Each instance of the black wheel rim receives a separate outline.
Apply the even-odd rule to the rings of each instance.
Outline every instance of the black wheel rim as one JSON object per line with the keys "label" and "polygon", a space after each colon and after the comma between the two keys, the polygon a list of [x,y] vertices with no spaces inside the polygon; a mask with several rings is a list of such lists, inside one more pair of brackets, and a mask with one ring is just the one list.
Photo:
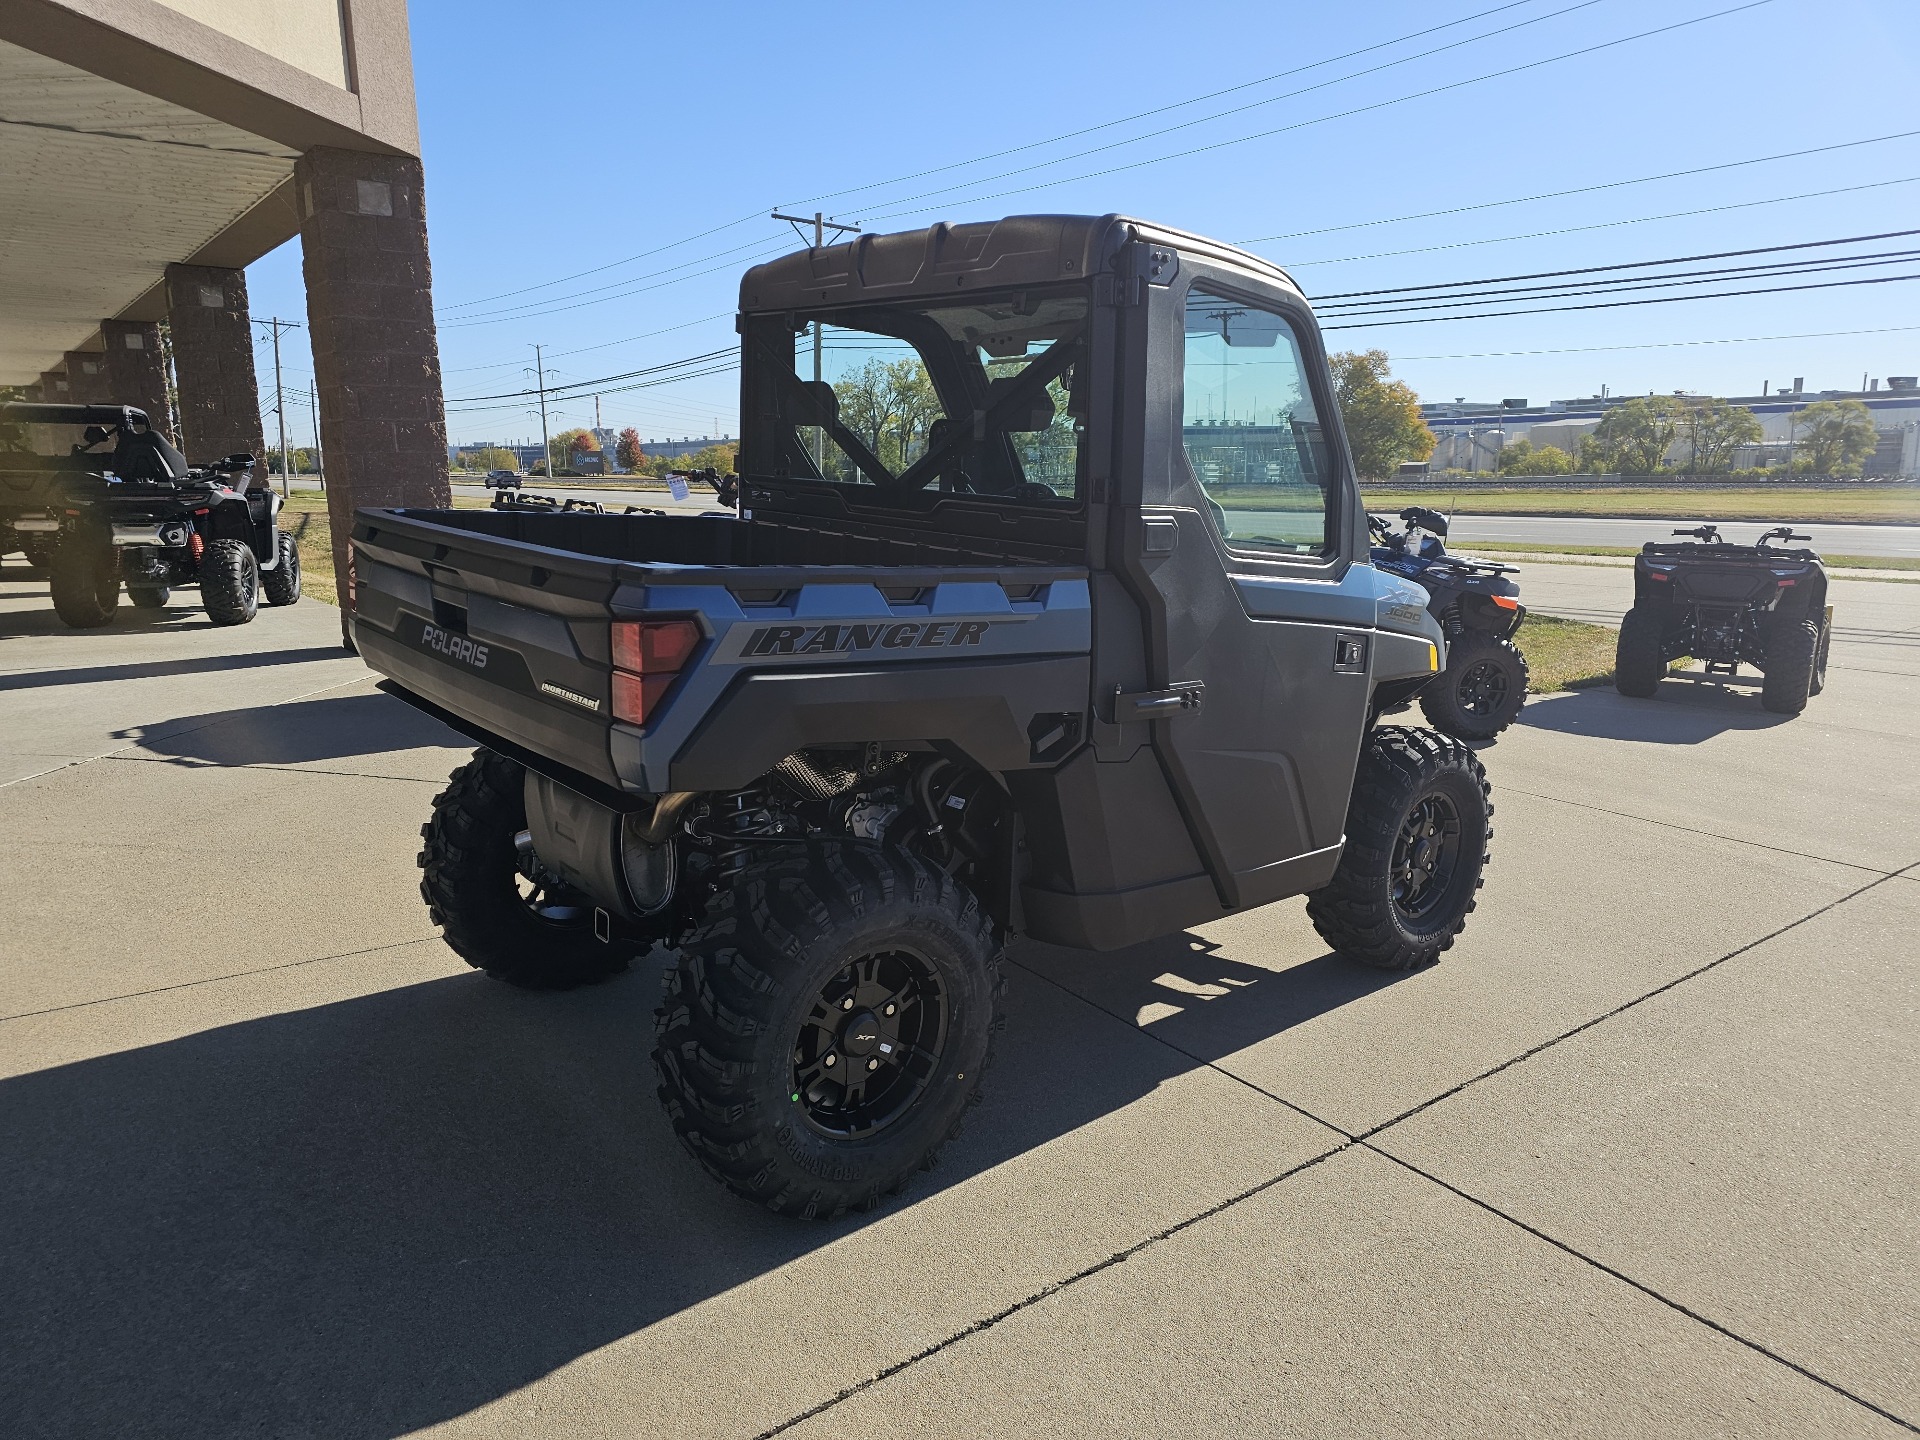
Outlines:
{"label": "black wheel rim", "polygon": [[791,1097],[812,1129],[835,1139],[851,1140],[870,1136],[902,1119],[940,1072],[948,1031],[949,1005],[936,967],[921,954],[902,948],[857,956],[821,989],[803,1020],[793,1046]]}
{"label": "black wheel rim", "polygon": [[523,908],[541,923],[561,928],[579,928],[589,917],[589,910],[578,893],[544,869],[532,847],[529,832],[521,831],[515,838],[515,858],[514,883],[518,899]]}
{"label": "black wheel rim", "polygon": [[1436,792],[1422,796],[1410,810],[1395,845],[1391,870],[1393,903],[1407,922],[1416,927],[1443,909],[1460,866],[1462,851],[1462,826],[1457,809],[1449,798]]}
{"label": "black wheel rim", "polygon": [[1508,699],[1509,683],[1504,667],[1491,660],[1481,660],[1468,666],[1460,676],[1457,691],[1461,708],[1471,714],[1484,717],[1498,713]]}

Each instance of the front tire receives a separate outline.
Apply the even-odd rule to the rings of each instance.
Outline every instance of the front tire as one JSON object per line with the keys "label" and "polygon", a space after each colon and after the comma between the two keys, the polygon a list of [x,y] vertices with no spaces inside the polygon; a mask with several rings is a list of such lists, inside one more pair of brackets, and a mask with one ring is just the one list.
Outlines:
{"label": "front tire", "polygon": [[1664,653],[1664,617],[1659,610],[1643,605],[1635,605],[1623,618],[1617,641],[1614,681],[1617,693],[1634,698],[1647,698],[1654,695],[1667,669]]}
{"label": "front tire", "polygon": [[939,1147],[956,1132],[986,1065],[999,1018],[1001,944],[976,898],[944,872],[902,852],[828,841],[758,860],[718,894],[670,973],[657,1023],[656,1061],[662,1102],[678,1137],[706,1170],[735,1193],[782,1214],[827,1218],[878,1204],[931,1164]]}
{"label": "front tire", "polygon": [[268,604],[278,607],[296,604],[301,595],[302,588],[299,552],[293,536],[282,531],[277,537],[277,563],[274,569],[261,575],[262,585]]}
{"label": "front tire", "polygon": [[120,582],[117,557],[103,539],[95,539],[82,533],[66,536],[54,551],[49,564],[50,593],[56,613],[63,622],[72,628],[98,628],[111,623],[117,606]]}
{"label": "front tire", "polygon": [[489,750],[479,749],[467,764],[454,771],[446,789],[435,798],[432,817],[422,829],[421,893],[447,944],[467,963],[500,981],[529,990],[562,990],[603,981],[627,969],[630,957],[626,947],[599,942],[593,934],[593,903],[543,873],[529,845],[518,843],[526,828],[523,767]]}
{"label": "front tire", "polygon": [[1346,824],[1346,845],[1333,879],[1308,897],[1308,916],[1331,948],[1376,968],[1405,972],[1431,963],[1454,942],[1475,906],[1492,835],[1490,790],[1478,758],[1459,741],[1421,729],[1393,726],[1373,729],[1356,773]]}
{"label": "front tire", "polygon": [[1529,671],[1524,655],[1512,642],[1486,631],[1468,629],[1449,642],[1447,667],[1419,693],[1420,705],[1429,723],[1446,734],[1469,740],[1488,740],[1507,728],[1518,715],[1526,699]]}
{"label": "front tire", "polygon": [[1820,635],[1812,679],[1809,688],[1809,696],[1818,696],[1825,688],[1831,640],[1831,619],[1823,619],[1819,624]]}
{"label": "front tire", "polygon": [[1769,640],[1763,672],[1761,700],[1763,708],[1773,713],[1797,714],[1803,711],[1811,694],[1821,649],[1821,627],[1812,620],[1803,620],[1782,624]]}
{"label": "front tire", "polygon": [[259,602],[260,574],[255,556],[247,542],[231,539],[217,539],[207,542],[198,567],[202,603],[212,623],[219,627],[249,623],[256,617]]}

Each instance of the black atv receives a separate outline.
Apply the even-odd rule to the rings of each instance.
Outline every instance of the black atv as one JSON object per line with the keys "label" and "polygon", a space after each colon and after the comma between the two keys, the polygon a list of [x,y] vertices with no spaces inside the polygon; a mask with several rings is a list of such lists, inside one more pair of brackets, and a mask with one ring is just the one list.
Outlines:
{"label": "black atv", "polygon": [[85,426],[82,442],[66,456],[14,455],[0,457],[0,499],[14,534],[31,560],[47,569],[54,608],[64,622],[76,628],[96,628],[112,622],[123,580],[136,608],[162,609],[175,587],[198,586],[208,616],[216,626],[242,624],[254,619],[263,590],[268,604],[292,605],[301,594],[300,563],[293,537],[277,528],[280,499],[270,490],[247,487],[254,457],[240,453],[206,466],[191,467],[139,409],[121,406],[14,404],[0,407],[0,418],[25,423]]}
{"label": "black atv", "polygon": [[1516,567],[1449,554],[1442,543],[1449,529],[1445,516],[1417,505],[1399,512],[1406,529],[1397,532],[1386,517],[1368,514],[1373,543],[1370,554],[1375,567],[1411,579],[1428,592],[1428,607],[1446,633],[1446,667],[1418,693],[1421,707],[1429,722],[1442,731],[1463,739],[1491,739],[1510,725],[1524,703],[1530,676],[1525,656],[1512,640],[1527,611],[1517,601]]}
{"label": "black atv", "polygon": [[1797,715],[1824,687],[1832,624],[1825,569],[1814,550],[1782,548],[1812,538],[1782,526],[1765,531],[1752,546],[1727,543],[1713,524],[1671,532],[1689,539],[1679,542],[1647,542],[1634,562],[1635,602],[1623,619],[1617,647],[1615,685],[1621,695],[1652,697],[1671,660],[1687,655],[1705,662],[1708,675],[1734,676],[1743,661],[1762,672],[1761,704],[1771,712]]}

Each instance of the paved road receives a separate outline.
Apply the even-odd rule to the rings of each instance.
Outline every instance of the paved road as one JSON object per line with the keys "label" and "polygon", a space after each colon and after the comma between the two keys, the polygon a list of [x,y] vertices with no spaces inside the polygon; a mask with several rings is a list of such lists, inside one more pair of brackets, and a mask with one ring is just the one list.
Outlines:
{"label": "paved road", "polygon": [[[9,860],[0,977],[0,1380],[11,1430],[37,1436],[371,1435],[944,1436],[1901,1436],[1920,1420],[1920,1274],[1911,1263],[1920,1170],[1913,936],[1920,931],[1920,675],[1836,651],[1829,689],[1797,720],[1766,716],[1750,692],[1671,681],[1649,702],[1594,691],[1537,699],[1485,758],[1498,799],[1496,858],[1470,929],[1439,966],[1407,977],[1364,972],[1325,952],[1293,901],[1105,957],[1024,944],[1011,965],[1010,1021],[982,1104],[929,1180],[869,1218],[819,1226],[779,1220],[728,1199],[680,1152],[654,1102],[645,1054],[658,962],[587,993],[523,995],[472,974],[437,940],[416,895],[417,826],[463,744],[383,694],[337,645],[337,613],[312,601],[224,631],[183,606],[69,633],[49,616],[44,584],[13,563],[0,570],[0,821]],[[1920,586],[1882,586],[1888,624],[1920,631]],[[1529,570],[1535,588],[1613,583],[1572,566]]]}
{"label": "paved road", "polygon": [[[1635,548],[1649,539],[1668,539],[1675,528],[1691,528],[1707,522],[1703,519],[1600,519],[1561,517],[1490,516],[1462,515],[1454,517],[1449,539],[1454,544],[1470,544],[1476,541],[1508,541],[1546,545],[1582,545]],[[1796,522],[1796,530],[1812,535],[1814,547],[1838,555],[1884,557],[1920,557],[1920,525],[1803,524]],[[1731,540],[1748,544],[1769,525],[1751,522],[1724,522],[1721,531]]]}

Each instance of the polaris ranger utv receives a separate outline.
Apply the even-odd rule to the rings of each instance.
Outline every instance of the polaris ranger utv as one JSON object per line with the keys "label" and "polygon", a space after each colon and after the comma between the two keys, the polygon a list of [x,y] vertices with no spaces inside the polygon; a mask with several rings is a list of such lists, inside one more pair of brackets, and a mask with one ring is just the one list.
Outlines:
{"label": "polaris ranger utv", "polygon": [[[858,239],[754,267],[741,282],[742,412],[738,515],[608,515],[469,510],[363,510],[356,521],[354,642],[396,693],[480,742],[423,827],[423,896],[450,945],[473,965],[521,987],[566,987],[604,978],[656,940],[678,948],[656,1024],[660,1095],[684,1144],[727,1187],[783,1213],[833,1215],[897,1191],[956,1128],[989,1059],[1008,936],[1111,950],[1300,894],[1329,946],[1391,970],[1431,963],[1460,933],[1482,881],[1492,809],[1482,767],[1462,744],[1429,731],[1372,724],[1440,671],[1444,640],[1421,588],[1367,564],[1368,533],[1312,312],[1283,271],[1226,245],[1117,217],[1032,216]],[[925,378],[920,414],[876,408],[887,373]]]}
{"label": "polaris ranger utv", "polygon": [[1512,575],[1518,573],[1516,567],[1449,554],[1444,545],[1450,522],[1432,509],[1414,506],[1399,512],[1405,528],[1397,532],[1384,516],[1368,515],[1375,543],[1370,553],[1376,567],[1414,580],[1427,592],[1429,607],[1443,628],[1447,643],[1447,667],[1419,692],[1420,705],[1429,723],[1446,733],[1469,740],[1489,740],[1511,725],[1525,702],[1529,677],[1528,663],[1513,638],[1525,616]]}
{"label": "polaris ranger utv", "polygon": [[262,591],[270,604],[293,605],[301,594],[299,556],[292,536],[277,529],[280,498],[271,491],[246,487],[255,459],[244,453],[193,468],[138,408],[108,405],[19,403],[0,406],[0,418],[25,423],[84,426],[83,441],[66,456],[0,454],[0,506],[29,558],[47,569],[54,610],[72,628],[95,628],[112,622],[123,580],[136,608],[164,608],[175,586],[198,586],[203,606],[214,625],[244,624],[255,618]]}
{"label": "polaris ranger utv", "polygon": [[1814,550],[1782,547],[1812,538],[1784,526],[1766,530],[1752,546],[1728,543],[1711,524],[1671,532],[1689,538],[1678,543],[1647,542],[1634,562],[1635,600],[1622,622],[1616,653],[1616,689],[1625,696],[1652,697],[1671,660],[1686,655],[1705,661],[1707,674],[1734,677],[1742,661],[1762,671],[1761,705],[1769,711],[1797,715],[1824,687],[1831,638],[1832,608],[1827,602],[1827,575]]}

